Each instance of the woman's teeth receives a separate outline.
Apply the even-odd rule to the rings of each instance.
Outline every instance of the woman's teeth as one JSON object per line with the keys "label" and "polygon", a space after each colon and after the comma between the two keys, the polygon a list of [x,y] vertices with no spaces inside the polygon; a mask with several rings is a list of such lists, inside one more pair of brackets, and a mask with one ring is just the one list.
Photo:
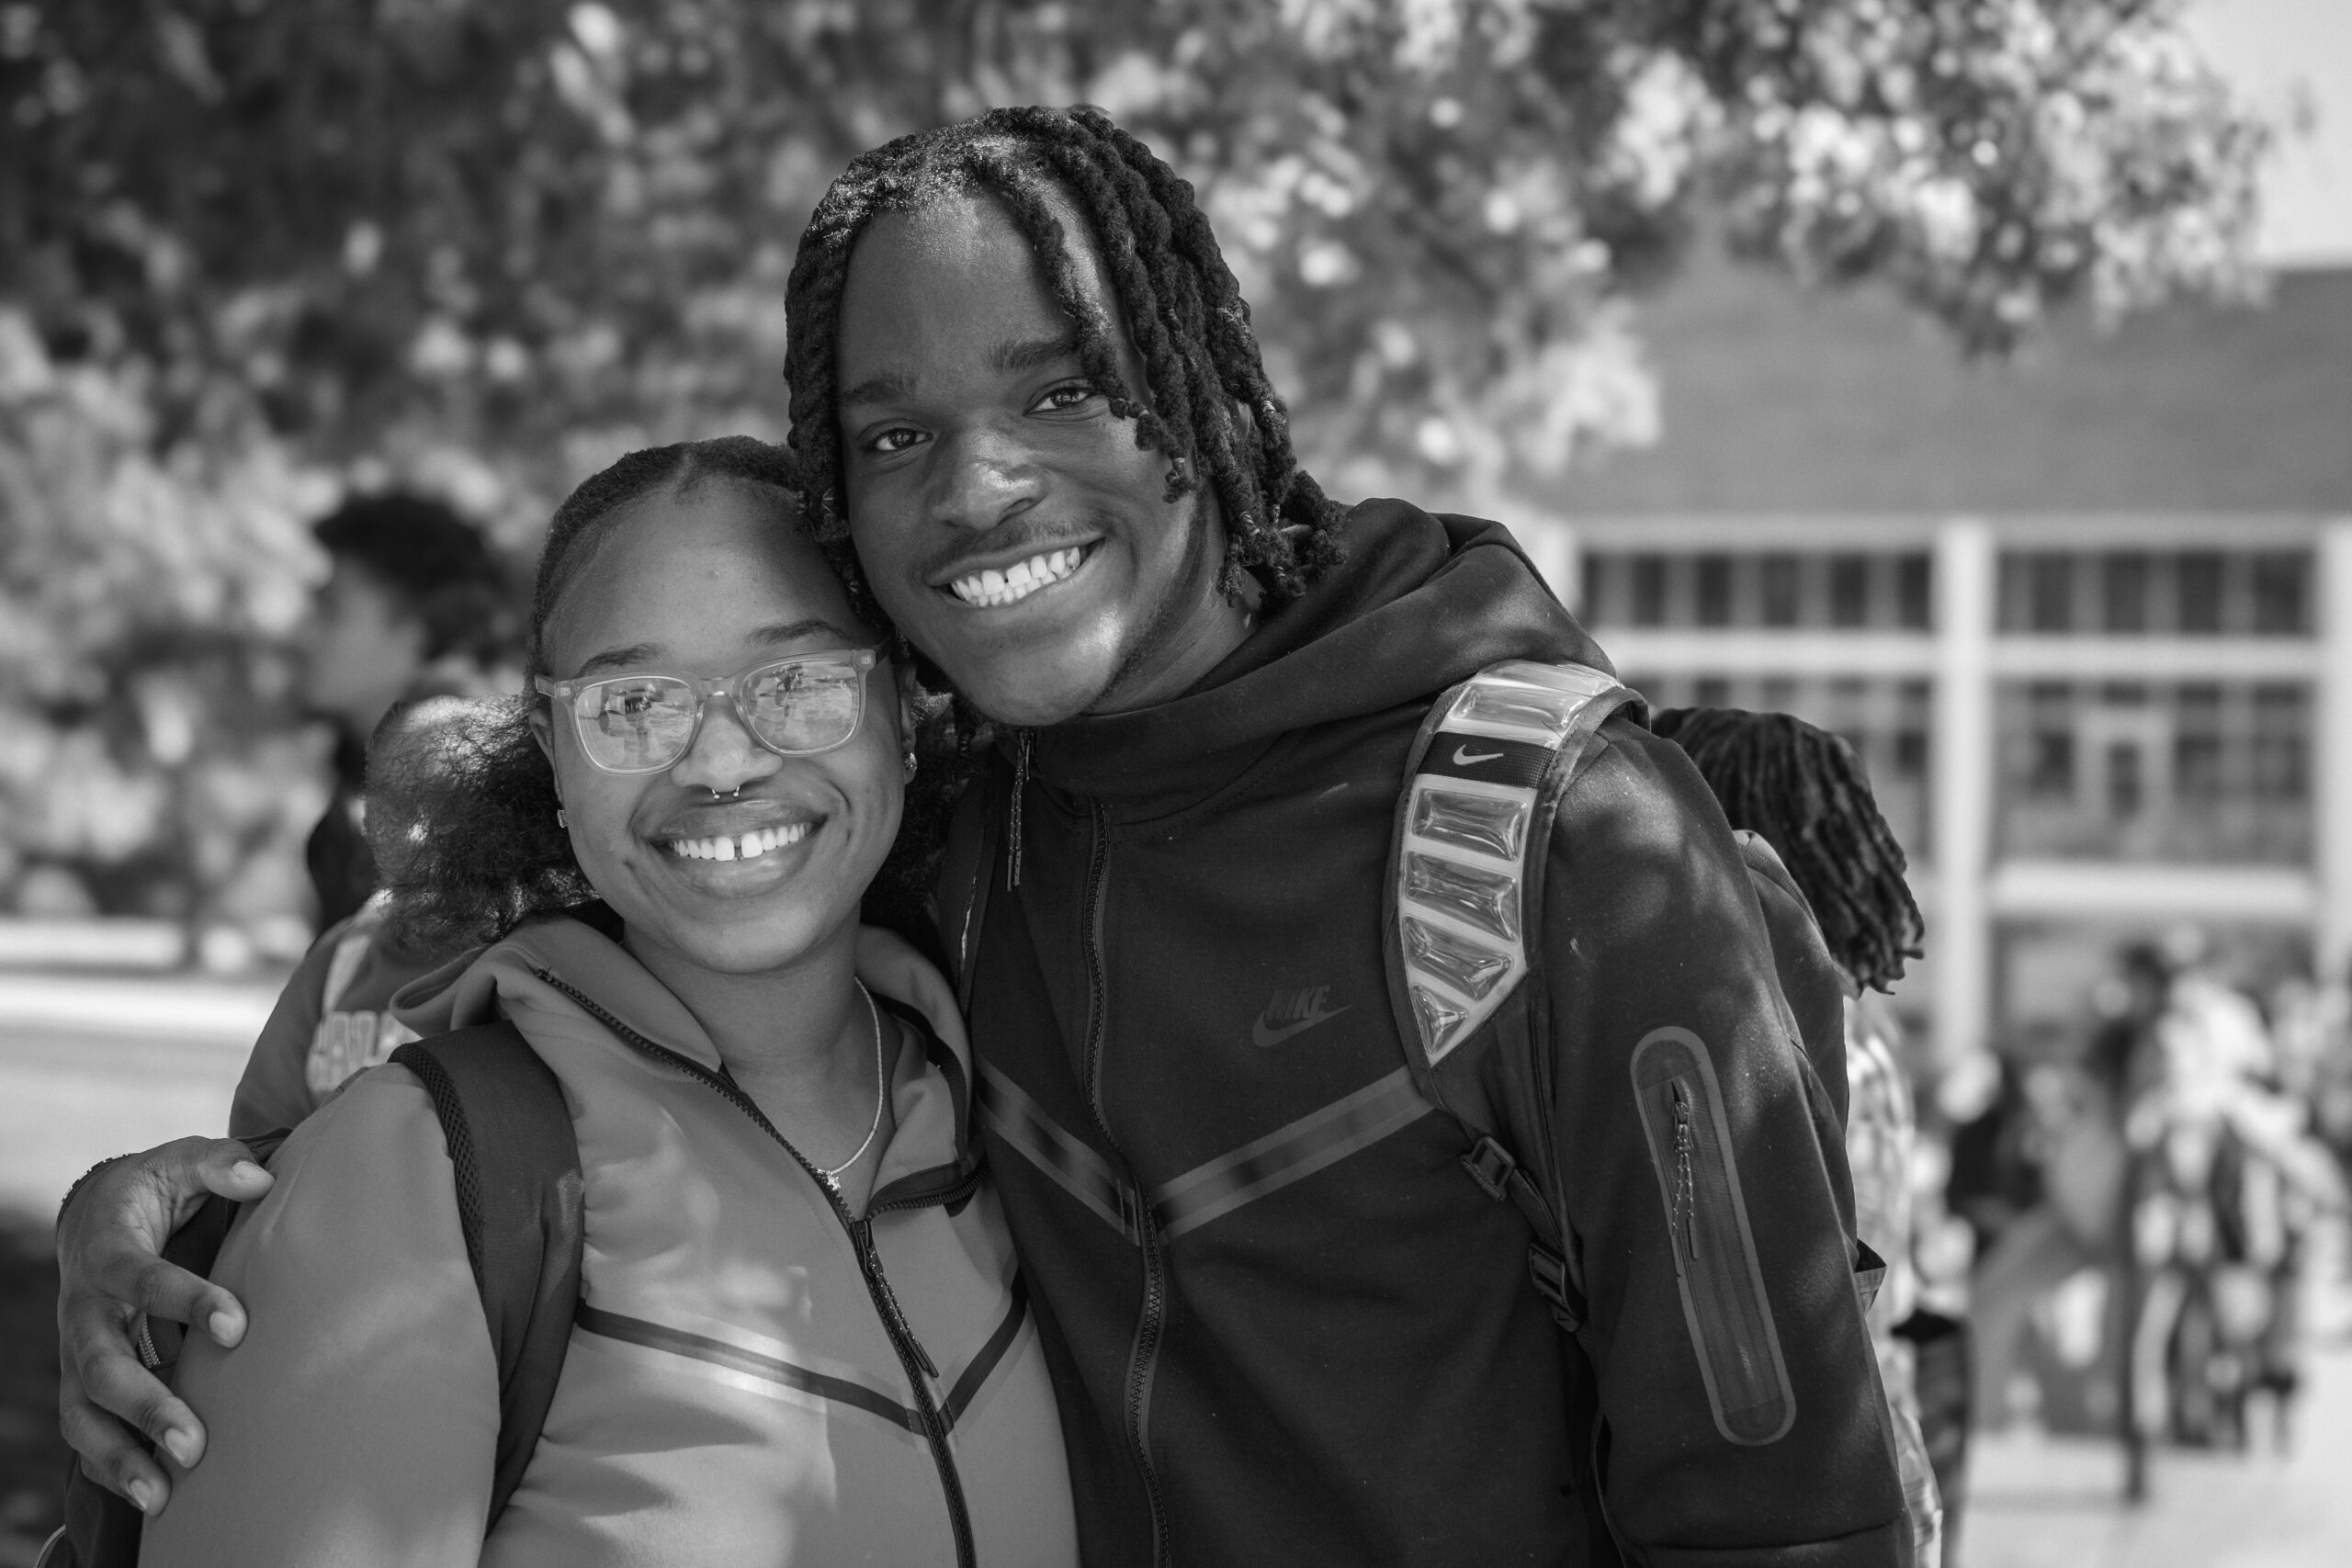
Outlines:
{"label": "woman's teeth", "polygon": [[741,835],[670,840],[668,846],[672,852],[681,857],[721,861],[751,859],[799,841],[808,835],[812,824],[800,822],[786,827],[766,829]]}
{"label": "woman's teeth", "polygon": [[1004,570],[984,570],[952,581],[951,590],[965,603],[978,607],[996,607],[1015,603],[1034,592],[1071,574],[1085,558],[1085,546],[1055,550],[1025,559]]}

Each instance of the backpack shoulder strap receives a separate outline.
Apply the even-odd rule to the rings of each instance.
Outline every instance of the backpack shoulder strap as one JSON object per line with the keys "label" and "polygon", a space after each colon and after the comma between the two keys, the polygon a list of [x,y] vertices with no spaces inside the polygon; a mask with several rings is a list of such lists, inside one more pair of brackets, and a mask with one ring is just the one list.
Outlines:
{"label": "backpack shoulder strap", "polygon": [[1392,998],[1415,1075],[1428,1093],[1435,1070],[1504,1005],[1528,974],[1532,896],[1538,888],[1558,796],[1588,755],[1601,722],[1639,697],[1611,676],[1585,665],[1510,660],[1489,667],[1448,691],[1433,704],[1410,752],[1391,847],[1393,916],[1387,936]]}
{"label": "backpack shoulder strap", "polygon": [[582,1186],[576,1135],[560,1083],[511,1022],[502,1021],[404,1043],[391,1057],[418,1077],[435,1106],[452,1160],[468,1257],[477,1281],[499,1367],[501,1419],[488,1522],[494,1525],[516,1488],[537,1444],[565,1359],[579,1296],[582,1235]]}
{"label": "backpack shoulder strap", "polygon": [[[1489,1197],[1511,1200],[1532,1224],[1531,1276],[1563,1326],[1574,1331],[1584,1316],[1573,1251],[1561,1219],[1544,1086],[1551,1081],[1536,1045],[1544,1032],[1541,974],[1530,987],[1531,953],[1539,951],[1544,875],[1558,801],[1593,750],[1600,725],[1641,698],[1611,676],[1587,665],[1510,661],[1491,667],[1448,691],[1433,705],[1410,753],[1392,842],[1389,918],[1384,934],[1392,1004],[1416,1086],[1461,1125],[1470,1145],[1462,1163]],[[1464,1050],[1491,1022],[1493,1049]]]}

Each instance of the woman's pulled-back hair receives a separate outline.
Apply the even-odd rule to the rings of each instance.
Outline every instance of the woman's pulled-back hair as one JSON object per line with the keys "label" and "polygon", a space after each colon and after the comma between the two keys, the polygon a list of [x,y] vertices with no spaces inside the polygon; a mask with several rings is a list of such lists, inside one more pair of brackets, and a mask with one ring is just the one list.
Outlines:
{"label": "woman's pulled-back hair", "polygon": [[1659,713],[1651,720],[1653,732],[1679,745],[1697,767],[1735,828],[1757,832],[1774,848],[1811,906],[1831,953],[1859,986],[1886,989],[1902,976],[1906,959],[1920,956],[1924,924],[1905,879],[1905,855],[1880,813],[1860,761],[1846,740],[1787,715],[1718,708],[1682,708]]}
{"label": "woman's pulled-back hair", "polygon": [[[391,896],[389,927],[393,940],[419,953],[450,953],[499,938],[531,918],[572,908],[596,898],[556,817],[560,806],[551,765],[532,731],[531,718],[544,698],[527,694],[468,703],[447,699],[394,711],[371,747],[367,784],[368,831]],[[548,627],[608,523],[639,501],[682,494],[710,479],[732,480],[772,495],[776,527],[797,527],[797,472],[787,451],[749,437],[736,436],[632,452],[585,481],[557,509],[540,557],[528,621],[527,666],[531,674],[548,674],[544,648]],[[921,931],[922,907],[952,798],[935,799],[949,785],[948,770],[935,769],[925,792],[910,787],[899,840],[866,897],[866,919],[904,931]]]}
{"label": "woman's pulled-back hair", "polygon": [[[791,444],[804,469],[812,526],[846,581],[864,593],[848,540],[835,378],[839,312],[853,250],[876,214],[920,209],[942,197],[976,190],[995,197],[1033,249],[1052,295],[1076,326],[1079,360],[1115,416],[1135,421],[1136,445],[1170,457],[1169,501],[1206,481],[1229,540],[1220,588],[1235,593],[1248,571],[1277,595],[1294,596],[1339,558],[1338,534],[1344,513],[1295,462],[1285,408],[1266,376],[1246,303],[1189,183],[1099,108],[1006,108],[895,141],[856,158],[828,189],[804,231],[787,292]],[[1090,240],[1133,334],[1148,384],[1130,389],[1119,374],[1114,344],[1121,326],[1084,293],[1072,245]],[[1074,212],[1091,233],[1068,235],[1056,208]]]}

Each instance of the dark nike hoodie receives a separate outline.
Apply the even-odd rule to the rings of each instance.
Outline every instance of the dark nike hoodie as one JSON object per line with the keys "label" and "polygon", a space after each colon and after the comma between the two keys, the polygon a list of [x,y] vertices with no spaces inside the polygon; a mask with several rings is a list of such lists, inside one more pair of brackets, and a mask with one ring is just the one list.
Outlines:
{"label": "dark nike hoodie", "polygon": [[[944,897],[942,933],[963,975],[981,1068],[984,1134],[1056,1371],[1087,1561],[1098,1564],[1586,1563],[1593,1553],[1564,1395],[1565,1340],[1527,1277],[1527,1224],[1468,1178],[1461,1127],[1415,1092],[1387,1000],[1381,949],[1386,859],[1408,749],[1437,693],[1507,658],[1606,663],[1500,526],[1377,501],[1354,509],[1346,564],[1264,624],[1192,694],[1146,711],[1077,720],[1035,734],[1025,784],[1006,748],[961,829],[987,845],[987,898]],[[1657,1563],[1898,1563],[1904,1509],[1832,1181],[1762,923],[1728,827],[1687,759],[1630,721],[1616,719],[1559,810],[1534,962],[1549,965],[1559,1154],[1590,1313],[1579,1339],[1599,1376],[1609,1523],[1637,1558]],[[1632,1066],[1638,1045],[1669,1028],[1702,1043],[1711,1071],[1698,1106],[1702,1165],[1656,1163]],[[1686,1304],[1675,1263],[1686,1201],[1751,1238],[1770,1313],[1743,1327]],[[1724,1422],[1724,1369],[1779,1385],[1793,1415],[1776,1437]],[[1702,1163],[1727,1146],[1735,1179]]]}

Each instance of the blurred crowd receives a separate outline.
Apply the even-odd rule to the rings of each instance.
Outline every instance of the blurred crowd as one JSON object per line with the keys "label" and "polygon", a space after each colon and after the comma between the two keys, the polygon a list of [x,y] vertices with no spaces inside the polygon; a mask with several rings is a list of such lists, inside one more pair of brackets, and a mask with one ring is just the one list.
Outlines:
{"label": "blurred crowd", "polygon": [[2157,942],[2129,945],[2093,991],[2090,1021],[2035,1053],[1993,1057],[1947,1077],[1923,1109],[1914,1248],[1924,1313],[1967,1325],[1968,1353],[1939,1368],[1934,1401],[1968,1410],[1952,1440],[2030,1416],[2050,1430],[2115,1434],[2122,1439],[2134,1489],[2151,1442],[2238,1450],[2264,1438],[2287,1445],[2306,1350],[2305,1287],[2314,1261],[2341,1258],[2324,1227],[2342,1226],[2352,1154],[2352,988],[2294,978],[2256,992],[2233,983],[2201,931],[2182,928]]}

